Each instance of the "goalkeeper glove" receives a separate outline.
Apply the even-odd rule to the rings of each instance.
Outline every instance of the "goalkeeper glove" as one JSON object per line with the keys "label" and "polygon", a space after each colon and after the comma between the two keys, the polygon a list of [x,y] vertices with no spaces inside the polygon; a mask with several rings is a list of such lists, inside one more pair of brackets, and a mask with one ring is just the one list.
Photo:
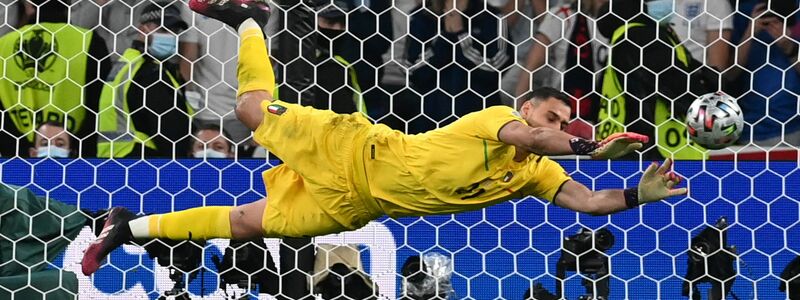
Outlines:
{"label": "goalkeeper glove", "polygon": [[667,158],[663,164],[659,167],[657,163],[652,163],[645,171],[639,183],[637,190],[638,197],[636,205],[660,200],[668,197],[686,194],[688,192],[687,188],[683,188],[673,189],[673,187],[680,183],[681,178],[670,171],[674,160]]}
{"label": "goalkeeper glove", "polygon": [[626,155],[634,151],[642,148],[644,143],[647,143],[649,140],[648,136],[629,132],[625,132],[621,133],[616,133],[609,136],[599,143],[597,148],[589,154],[595,159],[615,159]]}

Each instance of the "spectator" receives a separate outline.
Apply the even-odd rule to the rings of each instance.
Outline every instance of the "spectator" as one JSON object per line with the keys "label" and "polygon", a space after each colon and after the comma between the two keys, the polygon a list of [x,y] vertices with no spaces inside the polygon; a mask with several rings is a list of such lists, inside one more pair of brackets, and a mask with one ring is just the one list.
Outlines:
{"label": "spectator", "polygon": [[[453,121],[455,116],[459,116],[491,106],[501,104],[500,93],[500,73],[513,61],[512,50],[507,43],[506,29],[502,26],[496,9],[486,6],[483,0],[434,0],[425,2],[425,6],[420,5],[412,12],[406,51],[407,62],[411,63],[409,68],[411,87],[416,93],[423,96],[423,113],[428,118],[416,118],[409,124],[409,132],[414,133],[426,131]],[[437,123],[433,125],[428,119]]]}
{"label": "spectator", "polygon": [[348,13],[347,26],[347,31],[355,37],[359,44],[355,46],[359,53],[355,60],[350,61],[358,76],[358,83],[366,109],[370,117],[378,119],[390,113],[390,99],[388,87],[382,83],[386,67],[384,56],[389,50],[392,44],[394,34],[392,10],[394,3],[390,1],[366,0],[348,0],[354,8]]}
{"label": "spectator", "polygon": [[[509,33],[509,37],[514,46],[515,52],[515,60],[517,64],[511,65],[502,78],[503,102],[508,105],[512,106],[516,105],[516,91],[517,85],[528,55],[534,43],[536,43],[536,38],[534,33],[538,32],[539,25],[547,14],[548,10],[548,0],[507,0],[500,9],[505,21],[505,25],[508,29]],[[550,6],[557,6],[555,1],[549,0]],[[534,81],[533,86],[543,86],[545,85]]]}
{"label": "spectator", "polygon": [[[798,39],[793,34],[792,28],[797,22],[795,12],[798,6],[796,1],[747,1],[742,4],[741,10],[749,10],[751,14],[738,47],[737,68],[732,70],[731,75],[738,82],[737,86],[743,89],[739,102],[743,110],[745,119],[750,126],[746,126],[742,139],[746,141],[748,134],[752,134],[752,141],[759,145],[773,146],[782,142],[792,146],[800,145],[800,119],[796,118],[798,109],[798,95],[800,91],[800,64],[798,64]],[[749,71],[743,73],[741,68]]]}
{"label": "spectator", "polygon": [[109,76],[100,101],[98,157],[167,157],[182,156],[188,152],[187,138],[190,128],[189,109],[176,76],[177,66],[167,61],[177,53],[177,33],[189,27],[180,17],[180,11],[175,5],[168,6],[164,3],[153,3],[144,8],[139,19],[139,29],[141,33],[118,61],[114,72]]}
{"label": "spectator", "polygon": [[225,131],[215,124],[206,124],[194,131],[193,135],[195,139],[190,150],[189,155],[195,158],[234,158],[234,154],[233,147],[230,136]]}
{"label": "spectator", "polygon": [[[702,62],[718,71],[726,70],[732,64],[730,43],[732,34],[733,24],[732,8],[728,0],[675,0],[674,13],[665,19],[671,26],[686,48],[695,60]],[[657,5],[672,8],[672,0],[661,0],[648,3],[649,6]]]}
{"label": "spectator", "polygon": [[[587,121],[594,122],[592,103],[598,100],[595,93],[596,71],[601,69],[601,55],[607,47],[607,39],[601,36],[594,36],[594,20],[600,8],[608,0],[593,0],[576,2],[553,8],[544,17],[536,35],[534,44],[527,56],[523,70],[520,75],[516,91],[518,97],[527,94],[531,89],[534,73],[545,78],[539,80],[541,84],[559,89],[572,96],[572,119],[577,116],[582,119],[573,121],[566,129],[568,133],[588,139],[592,139],[592,128]],[[541,69],[547,61],[547,66]]]}
{"label": "spectator", "polygon": [[180,53],[183,58],[180,67],[182,77],[188,82],[186,94],[188,102],[197,112],[193,117],[195,122],[201,125],[208,124],[214,124],[222,128],[231,135],[233,143],[239,143],[249,138],[251,131],[238,121],[233,111],[236,104],[236,93],[238,86],[236,78],[238,55],[236,46],[239,42],[236,28],[232,28],[214,19],[193,13],[183,4],[182,17],[189,22],[191,28],[181,35]]}
{"label": "spectator", "polygon": [[94,156],[96,148],[95,139],[89,137],[95,133],[95,115],[102,86],[101,79],[110,71],[110,63],[104,59],[108,53],[103,39],[90,30],[67,24],[68,14],[67,0],[29,0],[22,3],[25,13],[20,24],[28,24],[0,38],[0,68],[3,72],[0,82],[0,107],[4,125],[0,137],[0,156],[24,156],[34,142],[36,125],[51,121],[66,125],[66,129],[80,140],[80,156],[87,157]]}
{"label": "spectator", "polygon": [[139,34],[134,22],[143,8],[152,1],[148,0],[144,1],[134,0],[72,0],[74,2],[70,8],[70,23],[77,26],[95,29],[105,40],[108,48],[115,58],[123,54]]}
{"label": "spectator", "polygon": [[[627,130],[651,136],[650,142],[643,150],[645,159],[659,159],[663,157],[673,157],[677,159],[702,159],[707,151],[691,145],[682,120],[695,97],[717,89],[712,87],[714,81],[708,79],[697,61],[693,59],[669,26],[659,24],[654,21],[663,18],[647,5],[642,5],[641,0],[614,0],[612,14],[608,14],[608,4],[604,5],[597,23],[599,31],[610,40],[609,66],[603,72],[602,96],[607,100],[601,100],[598,119],[602,122],[596,127],[596,139],[601,140],[614,133]],[[642,14],[640,7],[644,7],[650,16]]]}
{"label": "spectator", "polygon": [[34,146],[29,149],[29,157],[36,158],[52,157],[53,158],[67,158],[73,155],[72,145],[73,145],[71,136],[66,131],[62,124],[54,122],[46,122],[37,128]]}
{"label": "spectator", "polygon": [[320,35],[317,39],[317,62],[315,69],[317,74],[315,83],[317,90],[314,94],[313,107],[321,109],[329,109],[339,113],[352,113],[358,111],[366,114],[366,108],[359,83],[361,78],[351,63],[360,60],[358,48],[359,42],[352,34],[346,31],[346,12],[353,9],[346,3],[338,3],[338,6],[327,6],[320,8],[317,14],[317,29]]}

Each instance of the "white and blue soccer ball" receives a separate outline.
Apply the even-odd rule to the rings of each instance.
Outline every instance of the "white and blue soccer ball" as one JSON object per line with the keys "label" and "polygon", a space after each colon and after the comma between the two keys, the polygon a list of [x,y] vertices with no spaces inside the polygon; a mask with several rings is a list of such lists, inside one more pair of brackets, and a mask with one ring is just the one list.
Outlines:
{"label": "white and blue soccer ball", "polygon": [[703,95],[694,101],[687,112],[686,119],[687,130],[690,137],[694,142],[708,149],[721,149],[731,145],[737,141],[741,135],[744,125],[744,121],[742,111],[734,98],[722,92],[716,92]]}

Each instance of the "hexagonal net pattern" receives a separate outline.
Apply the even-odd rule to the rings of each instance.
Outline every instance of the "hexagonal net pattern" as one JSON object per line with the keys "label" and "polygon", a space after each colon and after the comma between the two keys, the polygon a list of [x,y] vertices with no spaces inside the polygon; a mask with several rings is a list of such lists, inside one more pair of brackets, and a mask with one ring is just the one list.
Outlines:
{"label": "hexagonal net pattern", "polygon": [[[651,142],[625,160],[603,161],[576,156],[553,157],[572,179],[596,191],[636,187],[648,162],[675,156],[674,172],[685,179],[688,194],[606,216],[577,213],[535,197],[510,200],[480,210],[444,215],[376,219],[358,230],[310,238],[188,242],[161,240],[136,241],[114,250],[93,277],[80,274],[82,253],[97,236],[109,208],[122,206],[139,215],[167,213],[202,206],[227,206],[251,203],[267,196],[262,173],[281,164],[280,158],[253,140],[253,132],[236,118],[238,30],[189,10],[188,1],[16,0],[0,3],[0,114],[0,299],[54,298],[129,299],[176,297],[299,299],[311,294],[327,299],[423,299],[434,298],[473,299],[574,299],[586,295],[616,299],[673,299],[720,294],[741,299],[780,299],[800,297],[800,154],[800,75],[797,1],[653,0],[642,6],[638,0],[562,0],[435,0],[413,1],[361,0],[274,0],[265,33],[279,99],[340,113],[355,113],[410,135],[443,127],[469,113],[500,104],[519,108],[530,125],[559,127],[577,137],[599,140],[618,131],[634,131],[650,136]],[[744,116],[745,130],[735,146],[709,151],[691,141],[683,123],[688,106],[699,96],[719,90],[736,98]],[[538,96],[543,86],[566,92],[570,107],[534,117]]]}

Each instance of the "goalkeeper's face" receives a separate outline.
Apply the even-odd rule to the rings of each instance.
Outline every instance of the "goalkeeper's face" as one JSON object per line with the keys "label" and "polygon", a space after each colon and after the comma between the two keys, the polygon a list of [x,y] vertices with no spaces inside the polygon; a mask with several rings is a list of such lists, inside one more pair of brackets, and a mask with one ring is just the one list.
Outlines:
{"label": "goalkeeper's face", "polygon": [[555,98],[542,99],[533,99],[524,103],[520,110],[521,115],[531,127],[545,127],[557,130],[563,130],[569,124],[571,108],[563,102]]}

